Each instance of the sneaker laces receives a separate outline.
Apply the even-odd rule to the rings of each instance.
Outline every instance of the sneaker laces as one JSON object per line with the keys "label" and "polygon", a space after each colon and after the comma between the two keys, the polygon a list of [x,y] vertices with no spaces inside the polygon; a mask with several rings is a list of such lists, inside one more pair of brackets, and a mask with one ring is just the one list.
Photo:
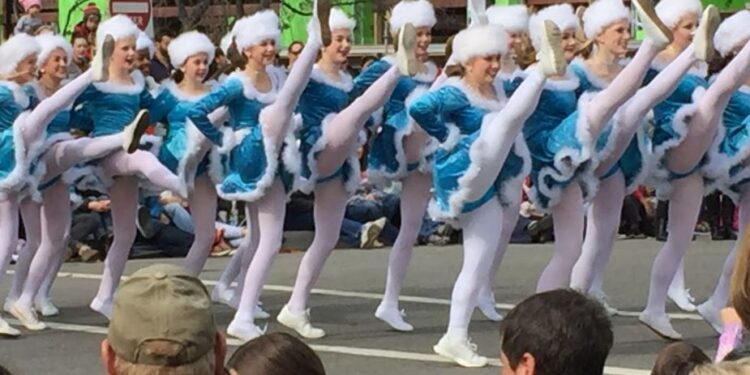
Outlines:
{"label": "sneaker laces", "polygon": [[695,302],[695,298],[691,295],[690,290],[691,289],[684,289],[684,294],[686,298],[690,303],[694,303]]}
{"label": "sneaker laces", "polygon": [[256,326],[261,334],[261,335],[265,335],[267,331],[268,327],[268,323],[267,323],[261,328]]}

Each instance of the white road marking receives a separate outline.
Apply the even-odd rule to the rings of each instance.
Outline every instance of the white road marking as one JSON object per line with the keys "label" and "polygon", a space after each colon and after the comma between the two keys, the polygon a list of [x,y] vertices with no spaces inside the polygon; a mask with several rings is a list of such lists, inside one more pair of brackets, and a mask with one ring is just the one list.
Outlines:
{"label": "white road marking", "polygon": [[[340,354],[364,357],[403,360],[436,363],[443,363],[450,364],[452,361],[434,354],[366,348],[365,348],[311,344],[310,347],[317,352]],[[94,326],[52,322],[44,322],[52,329],[64,331],[105,335],[107,334],[107,328],[99,326]],[[648,375],[652,372],[645,370],[607,366],[605,369],[605,374],[610,375]],[[240,346],[242,341],[232,338],[228,338],[227,342],[229,346]],[[500,367],[500,363],[499,359],[490,359],[489,366]],[[20,322],[14,319],[8,319],[9,323],[20,326]]]}

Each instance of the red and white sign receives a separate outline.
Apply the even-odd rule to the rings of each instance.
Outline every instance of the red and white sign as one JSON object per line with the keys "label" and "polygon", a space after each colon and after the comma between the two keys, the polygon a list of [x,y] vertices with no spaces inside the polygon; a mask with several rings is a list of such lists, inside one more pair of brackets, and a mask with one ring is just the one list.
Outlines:
{"label": "red and white sign", "polygon": [[138,27],[152,37],[153,37],[153,22],[152,5],[151,0],[110,0],[110,15],[124,14],[131,18]]}

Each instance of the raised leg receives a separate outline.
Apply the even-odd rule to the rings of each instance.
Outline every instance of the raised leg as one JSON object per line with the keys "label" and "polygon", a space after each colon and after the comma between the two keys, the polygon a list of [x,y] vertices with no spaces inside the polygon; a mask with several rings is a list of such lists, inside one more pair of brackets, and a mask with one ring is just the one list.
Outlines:
{"label": "raised leg", "polygon": [[122,133],[93,138],[85,137],[56,143],[42,156],[46,166],[45,180],[58,176],[79,163],[104,157],[118,150],[122,150],[123,138]]}
{"label": "raised leg", "polygon": [[154,154],[142,150],[138,150],[130,155],[123,151],[119,151],[110,155],[102,161],[102,164],[110,176],[133,176],[138,175],[142,176],[155,185],[162,189],[171,191],[176,193],[182,197],[186,197],[186,186],[181,179],[160,163]]}

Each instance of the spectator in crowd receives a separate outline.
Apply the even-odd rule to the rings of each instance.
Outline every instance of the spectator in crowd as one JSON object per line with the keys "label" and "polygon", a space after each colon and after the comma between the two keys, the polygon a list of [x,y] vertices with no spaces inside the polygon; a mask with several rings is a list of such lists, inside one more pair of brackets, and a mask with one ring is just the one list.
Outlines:
{"label": "spectator in crowd", "polygon": [[154,265],[139,270],[121,284],[114,299],[114,305],[106,339],[101,343],[101,356],[107,375],[141,374],[220,375],[225,374],[223,365],[226,352],[225,337],[216,327],[212,313],[210,295],[200,280],[181,267],[170,265]]}
{"label": "spectator in crowd", "polygon": [[174,36],[171,31],[165,29],[156,33],[155,41],[155,50],[154,57],[150,63],[150,74],[158,84],[160,83],[165,79],[169,78],[173,69],[168,56],[168,46],[171,42]]}
{"label": "spectator in crowd", "polygon": [[217,80],[223,71],[229,64],[224,52],[221,48],[216,48],[214,54],[214,60],[210,63],[209,67],[209,71],[206,77],[206,81]]}
{"label": "spectator in crowd", "polygon": [[228,361],[227,368],[230,375],[325,375],[325,369],[320,359],[310,347],[300,340],[286,333],[274,333],[264,335],[250,341],[241,346]]}
{"label": "spectator in crowd", "polygon": [[543,375],[603,375],[605,362],[613,343],[612,325],[605,309],[597,302],[575,291],[566,289],[559,289],[530,296],[511,310],[503,322],[501,330],[502,337],[501,348],[502,375],[538,374]]}
{"label": "spectator in crowd", "polygon": [[629,238],[644,238],[647,236],[653,236],[655,231],[653,227],[654,217],[654,209],[649,199],[649,192],[645,187],[641,186],[631,194],[625,197],[622,208],[620,229],[619,232]]}
{"label": "spectator in crowd", "polygon": [[301,41],[293,41],[289,46],[287,50],[288,56],[287,71],[291,70],[294,63],[303,49],[304,45]]}
{"label": "spectator in crowd", "polygon": [[89,68],[90,58],[91,53],[89,44],[86,36],[82,34],[74,33],[71,38],[71,42],[73,49],[73,54],[71,63],[69,66],[69,79],[73,79],[81,74]]}
{"label": "spectator in crowd", "polygon": [[737,236],[733,229],[735,206],[731,199],[719,191],[716,191],[705,197],[704,201],[705,205],[705,217],[710,227],[712,240],[736,240]]}
{"label": "spectator in crowd", "polygon": [[694,368],[699,365],[711,363],[711,359],[699,348],[692,344],[682,342],[670,344],[660,352],[656,360],[651,375],[689,375]]}
{"label": "spectator in crowd", "polygon": [[[74,34],[82,35],[87,39],[90,46],[96,45],[96,32],[101,21],[101,12],[94,2],[89,2],[84,9],[83,20],[74,26]],[[91,61],[93,54],[88,56],[89,61]]]}
{"label": "spectator in crowd", "polygon": [[37,30],[44,24],[41,18],[41,0],[19,0],[20,3],[24,10],[24,15],[19,18],[14,29],[14,34],[25,33],[31,35],[36,35]]}
{"label": "spectator in crowd", "polygon": [[108,197],[99,195],[98,193],[91,191],[79,191],[71,193],[71,202],[73,202],[73,214],[70,232],[70,239],[69,246],[73,257],[80,257],[81,261],[88,262],[104,259],[104,251],[107,247],[109,238],[109,232],[108,227],[111,223],[110,208],[111,203]]}

